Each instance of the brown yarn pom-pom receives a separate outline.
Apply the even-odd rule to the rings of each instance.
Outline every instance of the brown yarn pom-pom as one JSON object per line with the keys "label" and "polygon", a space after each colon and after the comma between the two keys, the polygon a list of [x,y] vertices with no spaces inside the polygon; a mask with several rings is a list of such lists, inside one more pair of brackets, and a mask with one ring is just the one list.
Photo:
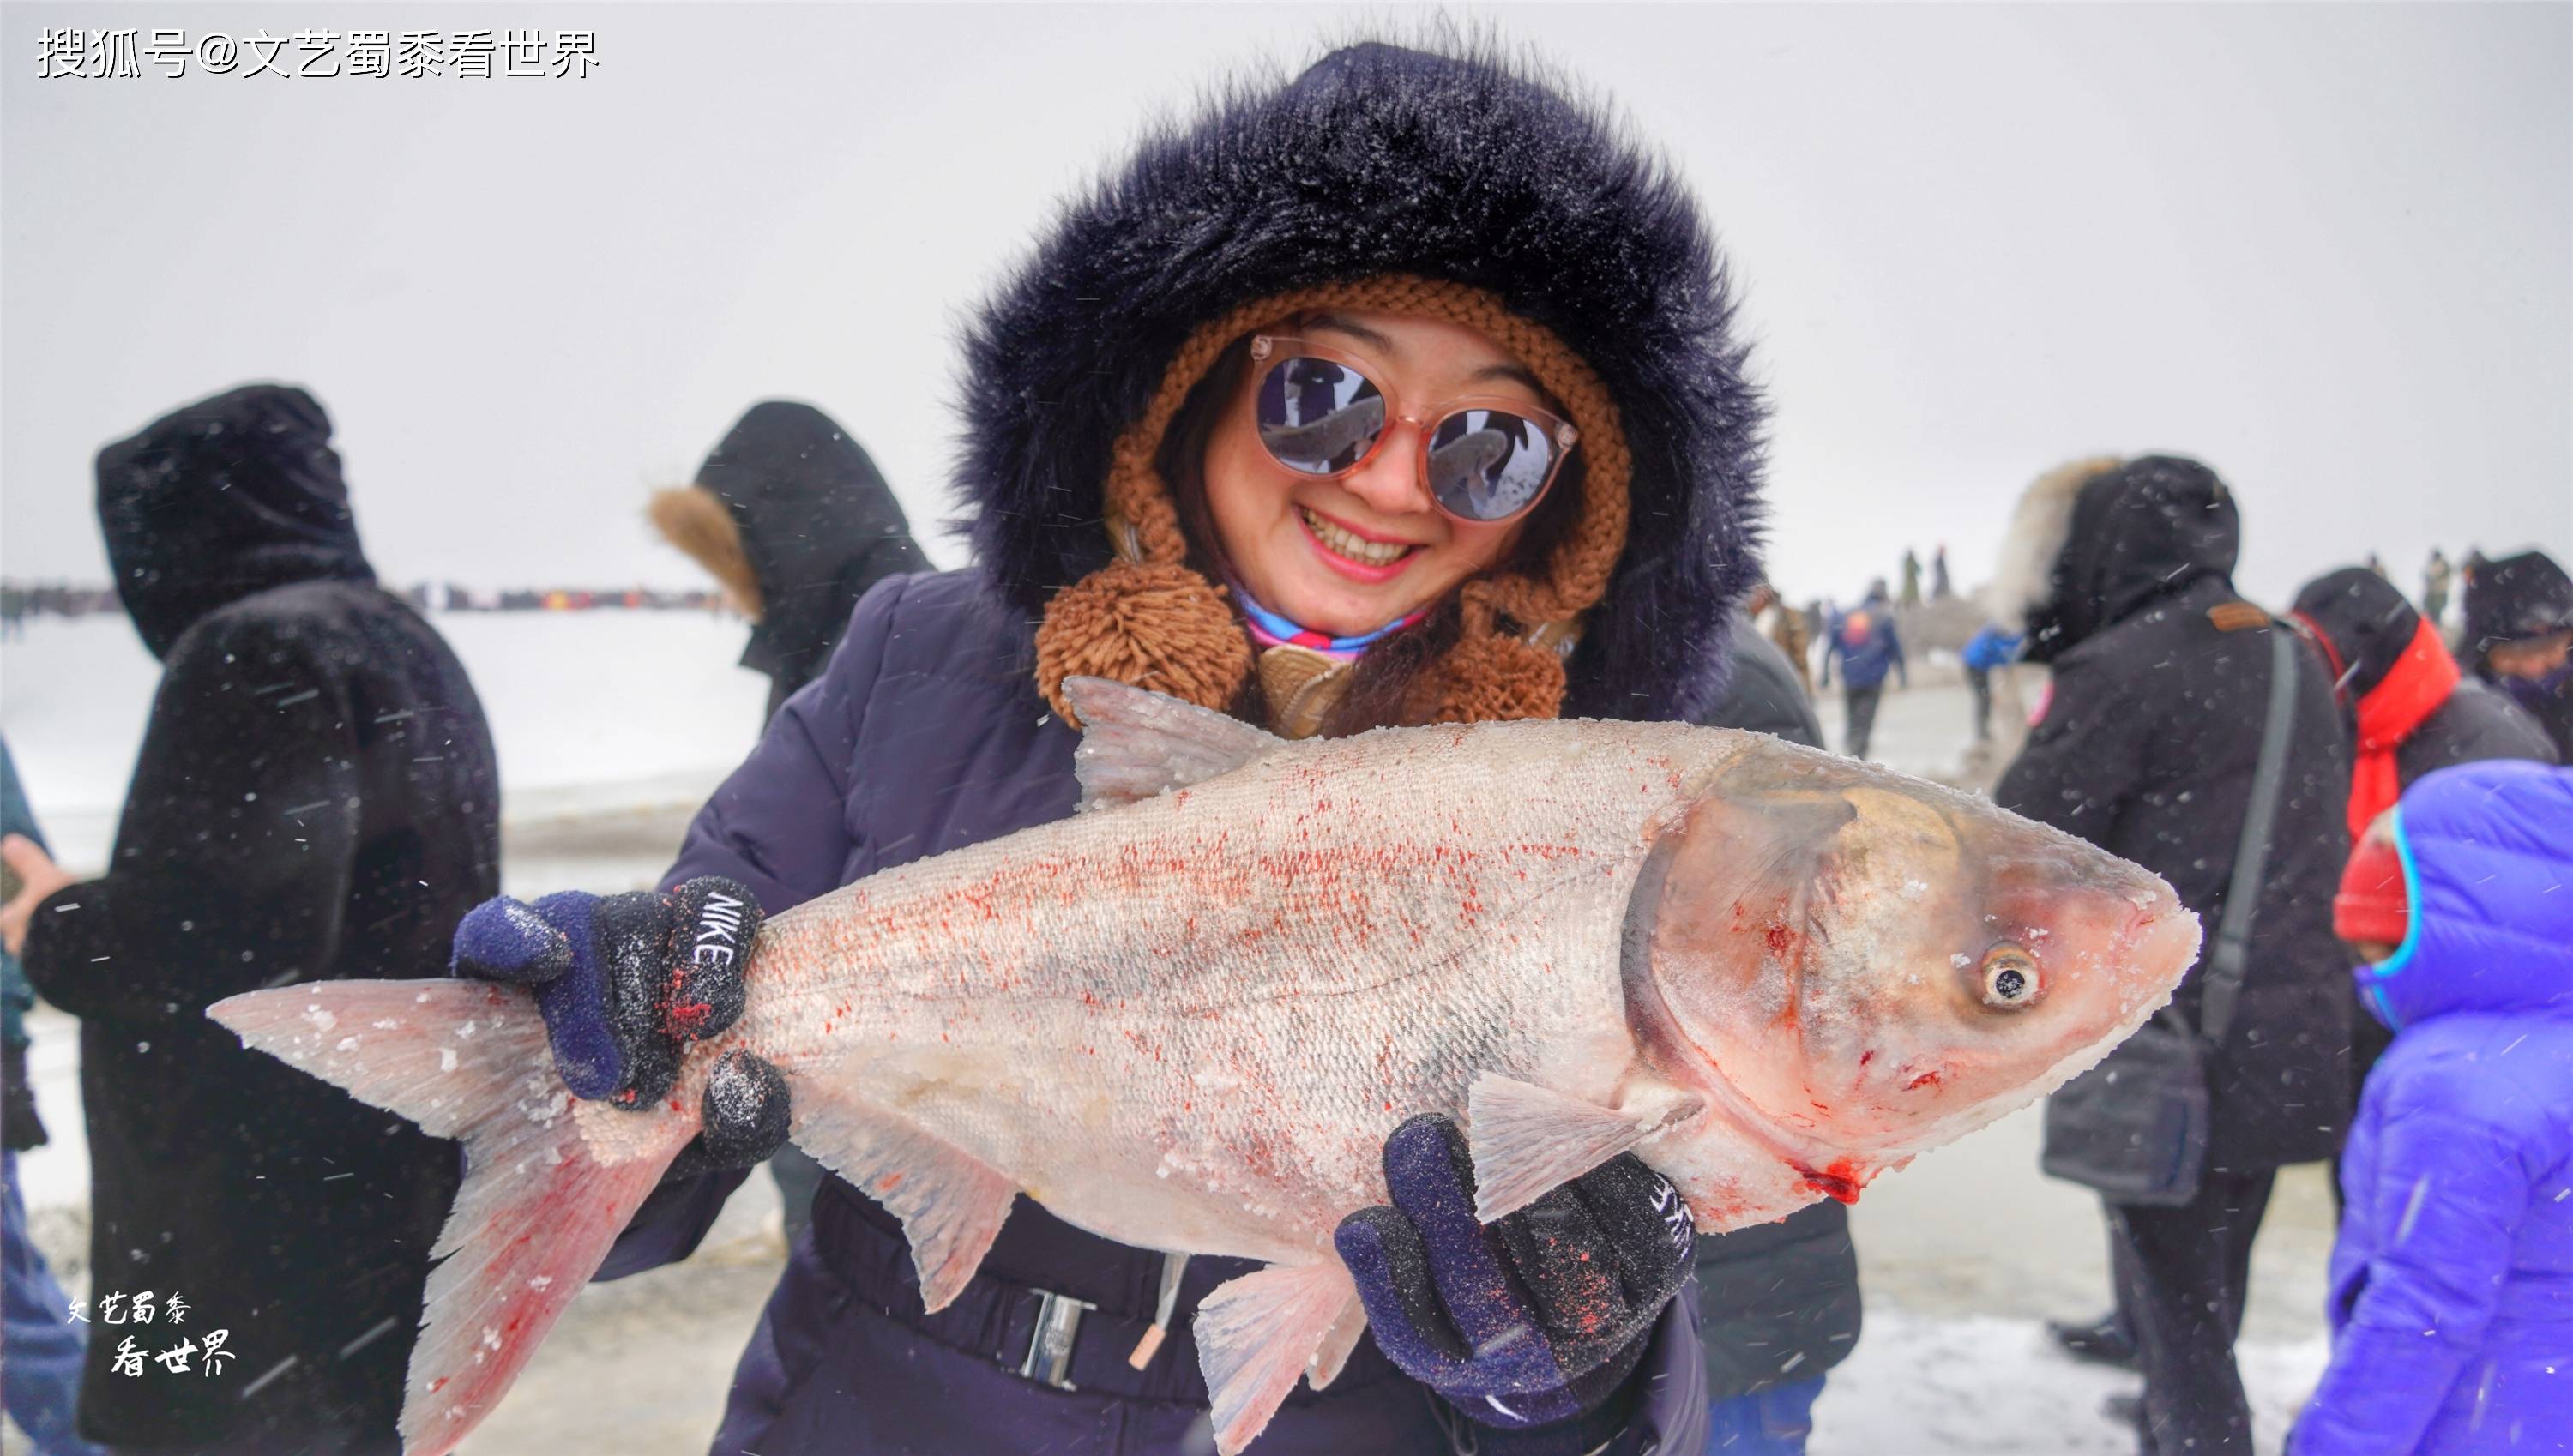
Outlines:
{"label": "brown yarn pom-pom", "polygon": [[1062,692],[1067,677],[1095,676],[1162,693],[1221,712],[1229,709],[1249,679],[1253,665],[1250,641],[1230,605],[1202,575],[1182,565],[1116,561],[1055,594],[1036,635],[1038,684],[1057,713],[1077,728],[1079,721]]}
{"label": "brown yarn pom-pom", "polygon": [[1442,696],[1434,711],[1433,722],[1473,722],[1558,717],[1566,687],[1566,673],[1559,653],[1513,637],[1487,632],[1468,632],[1450,649],[1441,666]]}

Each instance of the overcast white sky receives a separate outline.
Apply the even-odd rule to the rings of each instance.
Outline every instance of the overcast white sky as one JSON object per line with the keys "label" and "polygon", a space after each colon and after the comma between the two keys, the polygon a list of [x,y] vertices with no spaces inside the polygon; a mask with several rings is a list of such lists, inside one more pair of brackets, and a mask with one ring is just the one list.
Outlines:
{"label": "overcast white sky", "polygon": [[[865,440],[922,526],[948,515],[956,321],[1025,247],[1068,185],[1119,158],[1144,118],[1264,55],[1296,66],[1382,11],[1295,7],[8,5],[0,25],[0,557],[9,576],[106,579],[89,502],[94,449],[175,404],[257,376],[307,383],[334,413],[372,555],[391,579],[691,583],[693,568],[649,537],[638,508],[649,485],[682,481],[741,408],[767,394],[812,399]],[[1962,578],[1980,577],[2017,487],[2062,456],[2160,447],[2201,454],[2240,489],[2247,521],[2246,588],[2277,598],[2311,572],[2381,549],[2409,585],[2428,545],[2544,546],[2573,561],[2573,6],[1523,6],[1471,12],[1614,97],[1681,166],[1733,256],[1774,416],[1772,567],[1791,593],[1851,592],[1910,543],[1948,542]],[[599,70],[572,80],[36,80],[38,31],[63,24],[216,30],[592,28]]]}

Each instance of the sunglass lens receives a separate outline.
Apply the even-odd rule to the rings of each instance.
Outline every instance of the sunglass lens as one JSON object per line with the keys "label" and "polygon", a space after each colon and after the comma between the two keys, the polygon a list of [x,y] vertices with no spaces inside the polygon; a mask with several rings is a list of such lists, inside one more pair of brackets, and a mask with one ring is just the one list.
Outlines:
{"label": "sunglass lens", "polygon": [[1552,476],[1557,446],[1548,431],[1535,421],[1501,409],[1463,409],[1443,417],[1433,429],[1428,455],[1429,484],[1439,503],[1452,514],[1476,521],[1493,521],[1509,518],[1533,504]]}
{"label": "sunglass lens", "polygon": [[1326,475],[1352,467],[1366,455],[1386,425],[1386,405],[1377,386],[1353,369],[1325,360],[1298,356],[1282,361],[1263,378],[1258,397],[1258,425],[1264,444],[1279,462],[1303,473]]}

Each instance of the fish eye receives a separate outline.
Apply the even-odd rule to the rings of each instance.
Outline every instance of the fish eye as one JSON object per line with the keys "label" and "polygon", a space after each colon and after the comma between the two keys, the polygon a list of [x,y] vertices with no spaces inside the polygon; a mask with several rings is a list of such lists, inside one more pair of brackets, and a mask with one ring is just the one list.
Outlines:
{"label": "fish eye", "polygon": [[2014,944],[2002,943],[1987,951],[1982,964],[1982,996],[1986,1005],[1997,1009],[2014,1010],[2026,1007],[2035,1000],[2040,987],[2038,973],[2033,959],[2026,950]]}

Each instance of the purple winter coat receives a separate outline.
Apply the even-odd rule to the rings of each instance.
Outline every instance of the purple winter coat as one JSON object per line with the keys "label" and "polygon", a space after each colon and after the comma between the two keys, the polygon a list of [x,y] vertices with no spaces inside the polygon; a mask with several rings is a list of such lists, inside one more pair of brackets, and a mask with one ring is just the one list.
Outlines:
{"label": "purple winter coat", "polygon": [[2395,819],[2412,919],[2407,940],[2386,963],[2356,970],[2361,997],[2397,1034],[2368,1079],[2340,1170],[2346,1204],[2329,1271],[2333,1358],[2295,1434],[2296,1456],[2573,1452],[2573,771],[2520,762],[2490,762],[2433,772],[2404,793]]}
{"label": "purple winter coat", "polygon": [[[703,810],[671,875],[731,874],[775,913],[879,870],[1068,816],[1077,798],[1070,731],[1052,719],[1032,683],[1032,625],[1054,594],[1111,559],[1105,484],[1119,448],[1198,330],[1260,301],[1396,274],[1469,285],[1551,332],[1594,370],[1618,408],[1632,531],[1566,665],[1566,716],[1695,720],[1719,701],[1733,605],[1758,575],[1761,402],[1733,325],[1733,294],[1697,201],[1601,107],[1562,94],[1494,44],[1464,39],[1443,55],[1367,43],[1336,50],[1290,80],[1224,87],[1194,122],[1156,128],[1125,162],[1071,199],[979,309],[964,341],[960,501],[980,574],[894,578],[864,598],[824,676],[788,700],[757,750]],[[1249,1266],[1215,1258],[1190,1263],[1171,1340],[1140,1374],[1125,1362],[1153,1315],[1163,1259],[1074,1230],[1032,1203],[1020,1204],[956,1303],[924,1316],[905,1244],[890,1214],[838,1179],[828,1181],[740,1369],[716,1452],[1157,1453],[1208,1449],[1206,1399],[1186,1321],[1205,1292]],[[1590,1419],[1515,1434],[1469,1425],[1362,1342],[1326,1393],[1297,1389],[1253,1449],[1259,1456],[1374,1452],[1693,1453],[1703,1443],[1705,1389],[1690,1298],[1672,1301],[1635,1376]],[[647,1201],[601,1272],[608,1277],[683,1256],[702,1235],[739,1174],[668,1184]],[[1021,1378],[1040,1301],[1038,1289],[1090,1301],[1067,1377],[1075,1392]]]}
{"label": "purple winter coat", "polygon": [[[1046,1452],[1052,1456],[1211,1451],[1206,1398],[1187,1324],[1204,1294],[1255,1265],[1202,1257],[1189,1263],[1171,1340],[1140,1374],[1125,1359],[1153,1316],[1163,1257],[1082,1232],[1022,1198],[968,1289],[947,1309],[926,1316],[898,1220],[836,1176],[820,1187],[810,1234],[799,1240],[738,1369],[714,1454]],[[1027,636],[972,572],[894,577],[866,595],[822,677],[790,698],[758,747],[700,812],[666,884],[705,874],[736,877],[774,914],[881,870],[1069,816],[1078,797],[1071,756],[1078,736],[1047,712],[1025,658]],[[1694,1451],[1703,1440],[1704,1385],[1690,1298],[1673,1299],[1625,1399],[1611,1400],[1600,1422],[1514,1433],[1473,1426],[1465,1448],[1447,1434],[1465,1423],[1363,1340],[1327,1392],[1298,1387],[1254,1449],[1265,1456],[1365,1452],[1587,1453],[1626,1426],[1609,1451]],[[666,1183],[641,1208],[598,1275],[610,1279],[687,1255],[744,1172]],[[1079,1334],[1065,1392],[1014,1373],[1029,1348],[1041,1288],[1094,1303]]]}

